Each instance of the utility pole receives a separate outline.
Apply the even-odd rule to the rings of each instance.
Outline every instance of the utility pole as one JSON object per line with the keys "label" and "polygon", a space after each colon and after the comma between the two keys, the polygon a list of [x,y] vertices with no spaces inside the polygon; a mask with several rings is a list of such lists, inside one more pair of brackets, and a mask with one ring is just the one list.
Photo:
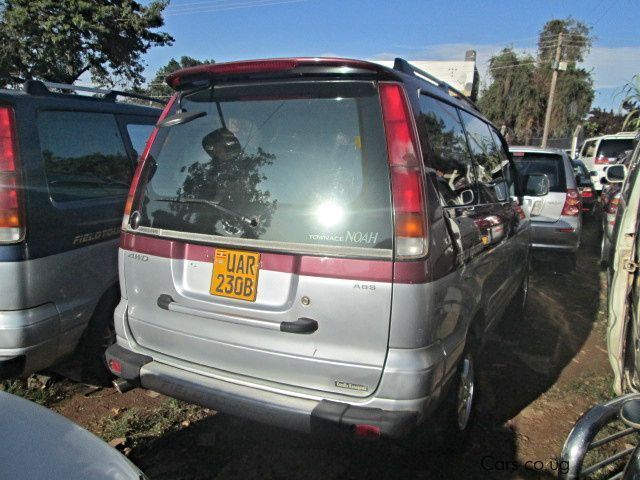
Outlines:
{"label": "utility pole", "polygon": [[546,111],[542,142],[542,147],[546,148],[548,139],[551,116],[557,80],[558,72],[560,66],[560,62],[562,47],[563,34],[561,31],[558,36],[558,41],[556,49],[555,58],[549,95]]}

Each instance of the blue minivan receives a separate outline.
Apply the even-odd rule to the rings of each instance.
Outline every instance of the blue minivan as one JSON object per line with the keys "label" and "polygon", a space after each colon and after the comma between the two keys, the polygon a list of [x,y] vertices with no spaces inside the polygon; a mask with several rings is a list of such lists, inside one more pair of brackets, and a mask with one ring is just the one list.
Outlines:
{"label": "blue minivan", "polygon": [[0,289],[0,379],[19,376],[49,367],[77,352],[82,361],[82,376],[96,383],[107,381],[109,374],[102,359],[104,350],[113,340],[113,310],[119,299],[117,264],[118,241],[124,204],[138,156],[160,114],[157,108],[115,101],[120,92],[106,92],[101,96],[78,95],[70,92],[72,85],[62,90],[38,81],[27,81],[22,90],[0,90]]}

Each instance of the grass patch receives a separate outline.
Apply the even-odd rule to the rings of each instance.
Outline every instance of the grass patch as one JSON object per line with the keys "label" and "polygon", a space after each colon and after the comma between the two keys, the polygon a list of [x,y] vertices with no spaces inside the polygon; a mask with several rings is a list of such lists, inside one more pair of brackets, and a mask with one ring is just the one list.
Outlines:
{"label": "grass patch", "polygon": [[200,419],[207,415],[202,408],[173,399],[169,399],[155,409],[139,409],[135,407],[100,420],[92,430],[108,442],[117,438],[125,438],[128,447],[134,448],[147,439],[164,435],[165,433],[179,429],[184,426],[185,422],[192,422]]}
{"label": "grass patch", "polygon": [[33,381],[29,379],[14,379],[8,380],[0,381],[0,390],[22,397],[26,399],[47,407],[54,405],[68,396],[72,390],[71,383],[64,381],[56,381],[52,379],[45,385],[37,381]]}

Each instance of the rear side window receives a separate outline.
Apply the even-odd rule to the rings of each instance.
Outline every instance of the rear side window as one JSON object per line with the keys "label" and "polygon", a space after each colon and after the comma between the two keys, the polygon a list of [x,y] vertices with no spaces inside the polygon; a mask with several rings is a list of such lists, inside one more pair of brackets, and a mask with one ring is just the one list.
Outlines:
{"label": "rear side window", "polygon": [[633,139],[603,139],[600,143],[597,154],[598,157],[605,157],[610,159],[614,159],[627,150],[633,150]]}
{"label": "rear side window", "polygon": [[438,190],[444,206],[454,206],[463,205],[462,192],[469,189],[474,189],[475,179],[473,166],[467,145],[464,130],[457,109],[431,97],[421,94],[420,99],[421,114],[418,120],[418,128],[423,146],[423,150],[427,143],[431,145],[433,151],[432,155],[425,151],[424,158],[430,158],[430,166],[435,170]]}
{"label": "rear side window", "polygon": [[513,157],[515,161],[516,167],[520,176],[531,174],[546,174],[549,180],[550,188],[550,192],[566,192],[566,183],[563,159],[562,155],[556,155],[549,153],[527,152],[514,152]]}
{"label": "rear side window", "polygon": [[581,156],[584,157],[593,157],[595,153],[596,140],[592,140],[585,142],[585,143],[582,148]]}
{"label": "rear side window", "polygon": [[388,165],[378,93],[372,82],[297,82],[284,84],[265,84],[250,86],[219,86],[189,95],[182,99],[182,108],[189,112],[204,112],[205,116],[177,126],[162,128],[151,151],[152,168],[141,186],[139,207],[142,226],[186,233],[255,240],[281,243],[376,249],[390,249],[392,245],[392,216]]}
{"label": "rear side window", "polygon": [[154,125],[150,124],[140,124],[130,123],[125,126],[135,153],[135,157],[138,158],[143,151],[146,144],[147,140],[153,131]]}
{"label": "rear side window", "polygon": [[476,174],[478,181],[478,189],[481,203],[491,203],[502,202],[507,199],[507,189],[502,168],[503,159],[489,129],[489,125],[482,120],[462,110],[461,114],[468,139],[469,147],[476,163]]}
{"label": "rear side window", "polygon": [[128,155],[114,115],[88,112],[44,111],[38,115],[38,129],[47,182],[51,199],[57,202],[63,202],[110,197],[126,197],[132,174],[132,163]]}

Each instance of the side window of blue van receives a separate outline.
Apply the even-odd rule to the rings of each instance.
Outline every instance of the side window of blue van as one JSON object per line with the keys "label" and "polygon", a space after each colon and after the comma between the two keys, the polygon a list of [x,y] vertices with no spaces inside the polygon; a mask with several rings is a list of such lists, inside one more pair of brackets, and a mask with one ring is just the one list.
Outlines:
{"label": "side window of blue van", "polygon": [[[459,206],[475,203],[476,196],[474,190],[475,178],[473,166],[467,145],[464,130],[457,109],[432,97],[422,94],[420,98],[421,113],[418,119],[418,129],[425,157],[429,157],[429,166],[435,170],[437,185],[444,206]],[[427,143],[431,145],[432,154],[425,148]]]}
{"label": "side window of blue van", "polygon": [[41,148],[50,197],[55,202],[64,202],[112,197],[126,197],[132,175],[132,162],[127,152],[115,117],[111,114],[88,112],[58,111],[42,111],[38,117],[38,128]]}

